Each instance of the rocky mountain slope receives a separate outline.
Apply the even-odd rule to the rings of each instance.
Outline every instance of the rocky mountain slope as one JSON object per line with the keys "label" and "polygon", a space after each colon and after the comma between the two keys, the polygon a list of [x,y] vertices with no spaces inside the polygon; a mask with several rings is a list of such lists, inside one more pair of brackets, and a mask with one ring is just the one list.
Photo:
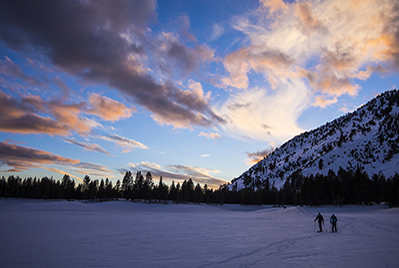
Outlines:
{"label": "rocky mountain slope", "polygon": [[294,172],[300,170],[304,176],[317,173],[327,174],[330,169],[337,173],[340,167],[345,169],[354,168],[360,165],[370,176],[382,172],[387,178],[399,171],[399,90],[392,90],[379,95],[355,111],[347,114],[314,130],[303,133],[290,140],[238,177],[234,179],[228,187],[237,190],[249,187],[255,189],[260,188],[267,179],[278,188],[282,187],[286,179]]}

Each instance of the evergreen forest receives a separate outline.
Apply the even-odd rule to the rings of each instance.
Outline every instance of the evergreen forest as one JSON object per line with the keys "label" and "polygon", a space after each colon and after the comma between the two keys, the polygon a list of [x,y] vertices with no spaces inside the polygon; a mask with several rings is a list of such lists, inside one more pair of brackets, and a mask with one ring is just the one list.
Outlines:
{"label": "evergreen forest", "polygon": [[91,180],[87,174],[81,183],[76,184],[74,180],[66,173],[61,180],[45,177],[40,179],[34,178],[28,178],[24,179],[10,175],[7,179],[3,176],[0,180],[0,197],[9,198],[59,199],[97,201],[97,202],[124,199],[135,202],[180,203],[232,204],[253,205],[272,204],[281,206],[288,205],[308,205],[312,206],[331,205],[367,205],[384,202],[391,206],[399,206],[399,174],[396,173],[393,177],[387,178],[382,174],[374,174],[371,178],[360,167],[353,169],[345,170],[341,168],[336,174],[330,170],[327,175],[318,174],[307,177],[298,172],[291,175],[286,181],[283,187],[279,189],[270,184],[268,179],[257,185],[240,190],[229,190],[226,184],[215,190],[210,188],[206,185],[195,184],[191,178],[181,183],[166,185],[161,176],[157,184],[149,171],[144,177],[140,171],[134,175],[128,170],[121,181],[119,179],[114,186],[109,179]]}

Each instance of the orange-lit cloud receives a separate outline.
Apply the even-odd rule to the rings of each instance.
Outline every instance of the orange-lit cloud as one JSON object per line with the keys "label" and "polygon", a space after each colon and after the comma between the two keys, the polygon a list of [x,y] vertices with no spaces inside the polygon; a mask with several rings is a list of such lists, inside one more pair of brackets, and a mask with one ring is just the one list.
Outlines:
{"label": "orange-lit cloud", "polygon": [[70,129],[82,135],[87,135],[91,130],[90,126],[86,125],[84,120],[82,116],[80,115],[81,111],[85,104],[84,103],[74,104],[66,104],[60,103],[56,101],[51,101],[53,102],[48,103],[49,111],[57,120],[59,122],[66,126]]}
{"label": "orange-lit cloud", "polygon": [[313,15],[311,2],[307,1],[305,1],[297,3],[296,10],[296,15],[300,22],[300,24],[302,28],[306,33],[310,33],[314,31],[324,31],[326,30],[319,19],[314,14]]}
{"label": "orange-lit cloud", "polygon": [[[249,37],[251,44],[227,55],[224,60],[225,68],[229,75],[221,80],[227,86],[232,86],[243,89],[249,86],[248,73],[252,71],[263,73],[272,85],[274,79],[286,78],[288,71],[294,72],[301,69],[312,72],[312,76],[301,76],[306,79],[312,77],[313,90],[336,96],[344,94],[356,95],[359,89],[352,78],[367,79],[370,75],[370,71],[382,71],[382,67],[376,68],[376,63],[383,61],[395,63],[398,52],[397,44],[399,39],[398,29],[399,19],[395,12],[399,5],[387,0],[377,1],[339,1],[304,1],[284,4],[279,1],[259,1],[262,7],[276,7],[270,10],[276,10],[283,7],[286,11],[284,15],[274,18],[276,23],[270,26],[270,21],[262,21],[262,13],[259,14],[257,24],[252,24],[248,18],[243,18],[236,21],[235,28],[241,31]],[[316,65],[306,66],[307,62],[320,59]],[[373,23],[363,19],[368,17]],[[275,57],[270,57],[271,50]]]}
{"label": "orange-lit cloud", "polygon": [[260,8],[261,10],[263,9],[271,14],[271,16],[277,12],[286,11],[288,7],[286,3],[282,0],[259,0],[260,4]]}
{"label": "orange-lit cloud", "polygon": [[230,86],[242,89],[248,88],[249,83],[248,74],[250,70],[263,73],[265,72],[269,72],[269,74],[280,73],[290,67],[293,63],[293,59],[288,55],[278,50],[267,48],[269,47],[249,46],[250,47],[243,48],[230,54],[225,57],[224,64],[225,69],[229,72],[230,76],[222,79],[224,86]]}
{"label": "orange-lit cloud", "polygon": [[199,132],[201,133],[197,136],[201,137],[205,137],[209,139],[220,139],[223,137],[220,134],[216,133],[211,133]]}
{"label": "orange-lit cloud", "polygon": [[74,103],[71,104],[61,99],[54,99],[50,101],[44,101],[41,97],[34,95],[20,96],[16,98],[6,94],[0,90],[0,131],[6,132],[26,134],[37,134],[42,133],[50,135],[59,135],[64,136],[68,135],[73,131],[81,135],[87,135],[91,133],[92,129],[102,125],[97,122],[84,116],[87,112],[89,114],[94,114],[105,120],[115,121],[130,116],[133,111],[133,108],[127,108],[124,104],[106,97],[94,93],[90,95],[89,99],[91,107],[87,108],[88,104],[84,102]]}
{"label": "orange-lit cloud", "polygon": [[335,97],[332,99],[328,99],[322,96],[316,96],[315,99],[315,103],[314,101],[313,106],[317,106],[323,108],[324,108],[332,104],[337,103],[338,99]]}
{"label": "orange-lit cloud", "polygon": [[7,165],[10,169],[5,171],[12,172],[21,172],[21,171],[36,167],[40,167],[43,165],[77,165],[80,161],[56,155],[46,151],[39,150],[32,148],[20,146],[6,141],[0,142],[0,162]]}
{"label": "orange-lit cloud", "polygon": [[134,108],[128,108],[123,104],[115,100],[100,95],[93,92],[89,97],[89,101],[91,108],[86,110],[87,113],[96,115],[107,121],[115,121],[124,118],[130,117],[135,110]]}
{"label": "orange-lit cloud", "polygon": [[[390,73],[399,66],[399,50],[397,45],[399,41],[399,4],[389,0],[375,1],[371,0],[359,1],[338,0],[334,1],[316,1],[310,0],[293,2],[271,1],[260,1],[260,8],[256,11],[236,18],[232,26],[246,36],[249,44],[227,54],[223,61],[226,76],[221,78],[221,86],[231,91],[229,99],[215,107],[216,111],[225,118],[227,123],[220,127],[227,133],[236,137],[281,141],[298,134],[302,131],[297,122],[302,112],[312,105],[323,107],[339,102],[339,97],[344,95],[355,96],[362,90],[358,80],[366,81],[375,73]],[[263,86],[259,80],[259,74],[264,80]],[[296,96],[295,98],[282,98],[289,95]],[[280,105],[275,105],[274,99],[279,101]],[[270,14],[265,20],[265,11]],[[240,88],[241,94],[234,90]],[[256,80],[250,78],[256,74]],[[268,106],[273,107],[271,112]]]}
{"label": "orange-lit cloud", "polygon": [[35,98],[28,98],[21,102],[18,101],[0,90],[0,131],[7,132],[25,134],[36,134],[43,133],[51,135],[67,135],[69,132],[69,128],[63,124],[50,117],[41,116],[35,113],[35,105],[26,105]]}
{"label": "orange-lit cloud", "polygon": [[247,165],[252,165],[257,163],[266,157],[274,151],[274,148],[270,148],[255,152],[250,153],[248,151],[247,153],[248,158],[247,161]]}

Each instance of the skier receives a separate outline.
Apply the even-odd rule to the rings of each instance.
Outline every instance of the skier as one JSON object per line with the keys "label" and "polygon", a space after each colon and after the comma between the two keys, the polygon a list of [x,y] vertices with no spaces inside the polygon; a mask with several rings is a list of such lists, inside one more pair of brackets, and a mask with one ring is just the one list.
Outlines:
{"label": "skier", "polygon": [[324,224],[324,219],[320,212],[319,212],[315,220],[314,221],[315,223],[317,219],[318,220],[319,228],[320,229],[319,232],[322,232],[322,224]]}
{"label": "skier", "polygon": [[330,222],[332,226],[332,232],[337,232],[337,217],[333,214],[335,213],[333,213],[330,219]]}

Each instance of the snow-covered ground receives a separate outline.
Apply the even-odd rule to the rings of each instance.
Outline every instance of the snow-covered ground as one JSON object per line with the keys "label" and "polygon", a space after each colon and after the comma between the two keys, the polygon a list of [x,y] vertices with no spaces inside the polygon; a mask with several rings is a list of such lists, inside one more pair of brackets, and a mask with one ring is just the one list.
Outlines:
{"label": "snow-covered ground", "polygon": [[[55,201],[0,199],[0,267],[399,267],[399,208],[388,209],[381,205],[366,207],[324,207],[320,208],[300,207],[274,208],[270,206],[254,207],[245,207],[237,205],[209,206],[209,205],[141,204],[123,201],[95,203]],[[338,233],[316,233],[313,220],[319,210],[326,220],[326,227],[330,228],[329,219],[333,211],[338,216]]]}

